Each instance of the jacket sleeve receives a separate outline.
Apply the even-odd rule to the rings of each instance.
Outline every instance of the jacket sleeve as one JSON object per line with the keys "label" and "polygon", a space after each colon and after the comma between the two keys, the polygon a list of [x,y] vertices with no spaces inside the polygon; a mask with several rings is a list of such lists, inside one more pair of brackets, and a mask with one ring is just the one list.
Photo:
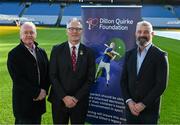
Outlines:
{"label": "jacket sleeve", "polygon": [[88,67],[87,65],[88,68],[87,73],[87,77],[85,83],[79,90],[76,94],[75,97],[79,100],[81,100],[83,97],[88,95],[90,91],[90,87],[93,82],[94,82],[95,78],[95,69],[96,71],[95,62],[95,57],[92,51],[90,49],[88,52],[88,65],[87,63]]}
{"label": "jacket sleeve", "polygon": [[16,58],[16,56],[12,53],[11,52],[8,54],[7,67],[13,82],[13,89],[17,89],[25,93],[31,97],[33,98],[37,98],[40,92],[40,88],[38,86],[34,86],[25,78],[24,73],[22,66],[22,64],[20,60]]}
{"label": "jacket sleeve", "polygon": [[57,56],[59,56],[56,50],[58,49],[56,48],[58,47],[54,46],[51,52],[50,58],[49,73],[50,79],[52,84],[52,88],[54,93],[57,97],[58,99],[62,100],[66,95],[65,91],[63,89],[63,87],[62,87],[60,82],[58,78],[58,72],[57,68],[58,70],[58,66],[59,64],[57,62]]}
{"label": "jacket sleeve", "polygon": [[156,64],[157,62],[156,67],[156,83],[154,87],[149,93],[143,100],[142,102],[147,106],[152,104],[157,98],[161,98],[160,97],[164,91],[166,87],[168,79],[169,70],[168,61],[167,54],[165,53],[161,53],[160,58],[157,60]]}

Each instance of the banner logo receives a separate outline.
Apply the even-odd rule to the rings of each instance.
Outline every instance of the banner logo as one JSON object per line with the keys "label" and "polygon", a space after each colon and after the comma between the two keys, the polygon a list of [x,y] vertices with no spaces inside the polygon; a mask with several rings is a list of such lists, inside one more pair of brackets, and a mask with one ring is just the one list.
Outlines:
{"label": "banner logo", "polygon": [[99,18],[96,18],[92,19],[94,18],[89,18],[86,22],[88,25],[88,29],[90,30],[96,26],[97,26],[99,20],[97,19]]}

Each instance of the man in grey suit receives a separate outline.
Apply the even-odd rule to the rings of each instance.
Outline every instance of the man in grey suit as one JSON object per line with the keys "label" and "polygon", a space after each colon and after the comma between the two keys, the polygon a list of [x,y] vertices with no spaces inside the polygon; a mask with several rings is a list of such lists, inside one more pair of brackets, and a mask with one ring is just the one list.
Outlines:
{"label": "man in grey suit", "polygon": [[123,72],[121,82],[122,91],[126,105],[126,113],[127,123],[130,124],[157,124],[159,116],[160,100],[160,98],[166,88],[168,76],[168,63],[167,54],[163,51],[154,45],[152,43],[152,39],[154,34],[152,26],[149,22],[145,21],[142,21],[137,23],[136,31],[135,36],[136,34],[136,41],[137,47],[127,52],[125,56],[125,60]]}
{"label": "man in grey suit", "polygon": [[83,29],[81,21],[76,18],[72,18],[67,24],[67,31],[68,41],[65,42],[59,45],[54,46],[51,52],[50,63],[50,77],[52,84],[52,88],[50,93],[49,100],[52,104],[52,108],[53,122],[55,124],[68,124],[70,118],[71,124],[84,124],[88,107],[88,104],[90,87],[93,82],[95,78],[95,58],[92,51],[87,47],[81,43],[80,42],[83,31]]}

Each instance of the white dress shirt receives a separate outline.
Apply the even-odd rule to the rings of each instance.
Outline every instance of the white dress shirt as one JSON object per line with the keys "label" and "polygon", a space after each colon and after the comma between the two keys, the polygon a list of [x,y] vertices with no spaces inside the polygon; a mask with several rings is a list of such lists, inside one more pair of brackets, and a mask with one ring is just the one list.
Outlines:
{"label": "white dress shirt", "polygon": [[73,45],[69,42],[68,42],[70,50],[70,54],[72,55],[72,50],[73,48],[71,47],[75,46],[77,48],[75,49],[76,55],[76,61],[78,57],[78,52],[80,44],[80,41],[78,44],[74,45]]}

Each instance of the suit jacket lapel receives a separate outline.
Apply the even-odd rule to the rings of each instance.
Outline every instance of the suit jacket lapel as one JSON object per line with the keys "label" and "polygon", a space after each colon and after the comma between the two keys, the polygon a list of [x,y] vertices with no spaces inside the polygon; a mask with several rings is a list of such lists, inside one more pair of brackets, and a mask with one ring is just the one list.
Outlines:
{"label": "suit jacket lapel", "polygon": [[146,69],[149,64],[150,62],[151,64],[151,59],[153,47],[153,44],[149,49],[144,59],[139,71],[138,77],[141,77],[143,73],[143,71],[144,73]]}
{"label": "suit jacket lapel", "polygon": [[27,57],[32,58],[32,60],[36,61],[36,59],[34,57],[25,46],[23,43],[20,43],[20,45],[22,48],[24,52],[25,55],[26,53]]}
{"label": "suit jacket lapel", "polygon": [[[36,60],[38,64],[39,69],[42,69],[41,68],[41,67],[45,68],[45,64],[46,60],[45,62],[43,55],[41,53],[39,48],[37,46],[35,50],[36,52]],[[42,70],[40,70],[40,71],[41,71]]]}
{"label": "suit jacket lapel", "polygon": [[134,76],[137,76],[137,49],[133,50],[136,52],[133,52],[133,60],[132,58],[133,67],[132,74],[133,72]]}
{"label": "suit jacket lapel", "polygon": [[66,56],[61,59],[64,59],[65,63],[67,63],[67,64],[70,68],[71,70],[72,68],[72,63],[70,50],[68,42],[66,42],[64,50],[64,54],[62,55]]}
{"label": "suit jacket lapel", "polygon": [[79,71],[79,68],[81,67],[83,60],[82,62],[82,58],[84,53],[84,49],[82,45],[83,44],[80,44],[78,52],[78,56],[76,64],[77,68],[76,72],[77,71]]}

